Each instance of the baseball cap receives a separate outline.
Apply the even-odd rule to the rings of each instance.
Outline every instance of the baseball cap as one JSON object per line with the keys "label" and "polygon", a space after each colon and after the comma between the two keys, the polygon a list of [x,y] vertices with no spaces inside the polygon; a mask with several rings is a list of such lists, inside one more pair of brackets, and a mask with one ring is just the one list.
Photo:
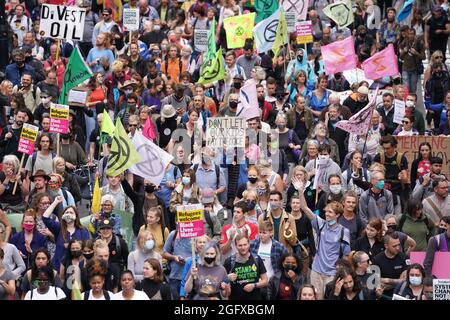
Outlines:
{"label": "baseball cap", "polygon": [[103,219],[105,220],[101,220],[99,224],[99,229],[110,228],[112,229],[114,227],[115,223],[113,219]]}

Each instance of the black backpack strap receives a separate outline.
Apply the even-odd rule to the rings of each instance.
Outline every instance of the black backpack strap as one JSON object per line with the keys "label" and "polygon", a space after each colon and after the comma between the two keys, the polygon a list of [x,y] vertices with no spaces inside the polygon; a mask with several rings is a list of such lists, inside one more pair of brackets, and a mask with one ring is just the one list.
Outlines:
{"label": "black backpack strap", "polygon": [[340,248],[339,253],[339,258],[342,258],[343,256],[343,252],[342,243],[344,243],[343,239],[344,237],[345,228],[342,225],[341,229],[341,233],[339,243],[340,247],[338,248]]}
{"label": "black backpack strap", "polygon": [[67,204],[68,204],[68,194],[66,190],[64,189],[66,188],[61,188],[62,192]]}
{"label": "black backpack strap", "polygon": [[220,181],[220,169],[219,165],[215,165],[216,177],[216,190],[219,189]]}
{"label": "black backpack strap", "polygon": [[37,159],[37,152],[35,152],[37,151],[33,152],[32,157],[31,161],[32,159],[31,173],[35,172],[34,171],[35,164]]}
{"label": "black backpack strap", "polygon": [[174,232],[173,237],[171,243],[170,250],[171,252],[169,253],[173,254],[175,241],[176,239],[178,230],[176,229]]}
{"label": "black backpack strap", "polygon": [[118,256],[121,256],[121,248],[122,250],[121,246],[120,239],[118,235],[115,235],[116,245],[117,252]]}
{"label": "black backpack strap", "polygon": [[214,226],[210,213],[208,211],[204,211],[204,215],[205,219],[211,230],[212,236],[216,235],[214,233]]}
{"label": "black backpack strap", "polygon": [[175,165],[174,168],[174,173],[173,171],[174,175],[174,176],[175,181],[178,173],[179,168],[178,167],[178,166]]}
{"label": "black backpack strap", "polygon": [[84,292],[84,296],[83,300],[89,300],[89,295],[90,291],[89,290]]}
{"label": "black backpack strap", "polygon": [[105,300],[111,300],[110,297],[110,296],[107,290],[103,290],[103,294],[105,298]]}
{"label": "black backpack strap", "polygon": [[199,164],[195,164],[193,168],[194,172],[195,173],[196,173],[199,167]]}
{"label": "black backpack strap", "polygon": [[403,226],[406,220],[406,215],[404,214],[403,213],[399,221],[398,226],[398,231],[402,231]]}

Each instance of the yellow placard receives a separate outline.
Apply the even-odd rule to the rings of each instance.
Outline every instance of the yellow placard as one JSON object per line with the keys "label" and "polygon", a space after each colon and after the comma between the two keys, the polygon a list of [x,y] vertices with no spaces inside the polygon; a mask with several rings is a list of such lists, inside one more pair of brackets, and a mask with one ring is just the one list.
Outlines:
{"label": "yellow placard", "polygon": [[22,129],[21,135],[20,137],[27,140],[32,141],[36,141],[38,133],[38,131],[36,130],[31,129],[24,126]]}
{"label": "yellow placard", "polygon": [[202,207],[197,205],[198,206],[181,206],[177,207],[177,222],[186,223],[191,222],[202,221],[203,219],[203,211]]}

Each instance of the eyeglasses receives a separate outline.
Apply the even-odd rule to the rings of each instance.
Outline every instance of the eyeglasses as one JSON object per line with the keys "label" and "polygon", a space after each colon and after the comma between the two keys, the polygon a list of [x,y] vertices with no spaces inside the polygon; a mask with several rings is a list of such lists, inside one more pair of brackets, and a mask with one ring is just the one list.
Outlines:
{"label": "eyeglasses", "polygon": [[402,121],[403,124],[409,124],[411,122],[409,121]]}
{"label": "eyeglasses", "polygon": [[435,59],[443,59],[443,56],[436,56]]}
{"label": "eyeglasses", "polygon": [[129,127],[136,127],[139,125],[135,124],[129,124]]}

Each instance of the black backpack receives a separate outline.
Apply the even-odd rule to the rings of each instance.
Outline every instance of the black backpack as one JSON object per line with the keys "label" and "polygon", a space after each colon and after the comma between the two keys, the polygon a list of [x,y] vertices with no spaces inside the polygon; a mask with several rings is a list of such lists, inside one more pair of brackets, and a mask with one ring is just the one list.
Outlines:
{"label": "black backpack", "polygon": [[[105,300],[111,300],[111,298],[107,290],[103,290],[103,294],[105,298]],[[89,300],[89,296],[90,290],[84,292],[84,296],[83,300]]]}

